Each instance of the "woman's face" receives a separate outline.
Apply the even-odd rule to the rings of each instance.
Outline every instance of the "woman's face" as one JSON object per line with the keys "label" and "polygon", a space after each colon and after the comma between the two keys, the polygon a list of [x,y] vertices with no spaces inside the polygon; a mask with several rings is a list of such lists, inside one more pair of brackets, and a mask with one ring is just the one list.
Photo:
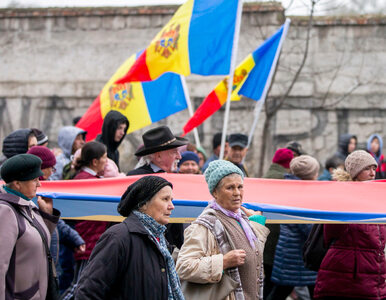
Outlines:
{"label": "woman's face", "polygon": [[356,148],[356,144],[357,142],[355,138],[351,138],[348,145],[348,153],[352,153]]}
{"label": "woman's face", "polygon": [[172,201],[173,200],[172,189],[170,186],[165,186],[153,196],[151,200],[141,207],[141,212],[145,213],[151,217],[160,224],[164,225],[168,224],[171,213],[174,208]]}
{"label": "woman's face", "polygon": [[370,151],[373,153],[377,154],[378,150],[379,152],[380,144],[378,138],[375,137],[372,141],[370,145]]}
{"label": "woman's face", "polygon": [[54,173],[56,169],[53,167],[48,167],[44,169],[42,169],[43,175],[44,180],[46,180]]}
{"label": "woman's face", "polygon": [[182,163],[179,168],[179,173],[186,174],[198,174],[199,172],[199,168],[198,164],[194,161],[193,160],[189,160]]}
{"label": "woman's face", "polygon": [[107,154],[106,152],[103,156],[98,159],[94,159],[93,162],[94,171],[98,174],[103,174],[105,166],[107,162]]}
{"label": "woman's face", "polygon": [[376,171],[377,166],[371,165],[373,166],[369,166],[364,169],[356,176],[355,181],[366,181],[373,180],[375,179]]}
{"label": "woman's face", "polygon": [[243,180],[241,176],[236,174],[232,174],[231,176],[227,176],[222,179],[219,183],[217,187],[213,192],[213,195],[219,205],[226,209],[231,211],[236,212],[240,209],[243,199]]}

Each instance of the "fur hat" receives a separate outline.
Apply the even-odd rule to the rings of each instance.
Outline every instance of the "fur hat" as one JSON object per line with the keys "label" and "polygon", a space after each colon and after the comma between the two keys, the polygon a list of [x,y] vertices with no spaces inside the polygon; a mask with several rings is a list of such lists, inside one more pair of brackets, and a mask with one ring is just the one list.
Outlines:
{"label": "fur hat", "polygon": [[228,161],[222,160],[216,160],[211,162],[210,162],[204,174],[206,182],[207,182],[209,189],[210,193],[212,194],[214,190],[220,181],[226,176],[235,173],[239,175],[244,179],[244,175],[242,171],[237,166],[232,163]]}
{"label": "fur hat", "polygon": [[345,161],[345,167],[347,171],[350,175],[352,179],[355,179],[358,174],[367,167],[372,165],[377,166],[377,163],[373,156],[367,152],[363,150],[357,150],[348,155],[348,156]]}
{"label": "fur hat", "polygon": [[311,180],[315,179],[314,177],[318,174],[319,170],[319,164],[317,160],[311,156],[307,155],[301,155],[297,157],[296,157],[291,161],[290,165],[290,169],[293,175],[297,176],[298,177],[303,180]]}

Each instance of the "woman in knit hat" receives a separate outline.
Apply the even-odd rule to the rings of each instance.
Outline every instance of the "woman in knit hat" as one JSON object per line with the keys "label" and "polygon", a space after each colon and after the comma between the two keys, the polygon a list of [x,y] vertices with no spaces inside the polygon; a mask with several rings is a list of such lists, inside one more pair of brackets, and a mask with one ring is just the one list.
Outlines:
{"label": "woman in knit hat", "polygon": [[[291,293],[295,286],[307,286],[309,292],[312,297],[317,273],[304,267],[302,255],[302,249],[312,227],[312,224],[280,224],[280,233],[275,253],[271,278],[271,281],[274,285],[271,291],[267,297],[268,300],[285,300]],[[304,180],[317,180],[319,169],[319,164],[316,159],[308,155],[301,155],[291,160],[290,165],[290,170],[292,174],[285,177],[289,179]]]}
{"label": "woman in knit hat", "polygon": [[259,213],[241,207],[243,200],[243,172],[231,162],[222,160],[217,160],[210,163],[204,174],[210,192],[214,199],[198,218],[186,229],[184,234],[185,240],[178,256],[176,267],[180,278],[189,282],[200,283],[216,283],[233,280],[234,286],[225,292],[225,299],[262,299],[263,269],[262,263],[264,244],[269,231],[264,225],[266,219]]}
{"label": "woman in knit hat", "polygon": [[[385,257],[386,227],[382,224],[326,224],[324,227],[324,244],[330,246],[322,262],[319,270],[315,287],[314,298],[319,299],[386,299],[386,264]],[[368,152],[361,150],[357,150],[348,155],[345,161],[345,165],[346,171],[338,169],[334,172],[333,177],[339,181],[352,181],[364,184],[359,182],[374,180],[377,166],[377,161]]]}
{"label": "woman in knit hat", "polygon": [[117,211],[126,218],[123,222],[108,229],[100,238],[94,250],[87,266],[82,273],[75,299],[160,299],[167,300],[171,299],[180,300],[184,299],[172,256],[170,255],[164,235],[168,223],[174,206],[172,202],[172,184],[161,177],[155,176],[145,176],[130,185],[122,196]]}
{"label": "woman in knit hat", "polygon": [[190,151],[186,151],[181,153],[181,158],[179,162],[178,163],[178,173],[185,174],[201,174],[199,164],[200,160],[198,155],[194,152]]}
{"label": "woman in knit hat", "polygon": [[34,155],[40,158],[42,161],[41,169],[43,173],[43,175],[39,177],[39,180],[46,180],[51,176],[54,171],[55,173],[55,169],[54,167],[56,163],[56,159],[54,155],[51,150],[44,146],[34,146],[29,149],[27,153],[30,154]]}

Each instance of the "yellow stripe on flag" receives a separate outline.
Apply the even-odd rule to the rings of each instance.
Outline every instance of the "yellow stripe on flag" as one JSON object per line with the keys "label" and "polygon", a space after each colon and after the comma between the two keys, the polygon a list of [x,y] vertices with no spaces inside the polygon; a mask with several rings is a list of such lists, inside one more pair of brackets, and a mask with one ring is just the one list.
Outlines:
{"label": "yellow stripe on flag", "polygon": [[104,87],[100,95],[101,111],[103,119],[110,110],[115,110],[120,112],[130,120],[130,125],[127,133],[129,133],[151,124],[151,120],[148,111],[141,83],[137,82],[133,83],[115,84],[113,83],[126,74],[135,61],[136,57],[134,54],[124,62],[110,79]]}
{"label": "yellow stripe on flag", "polygon": [[188,47],[189,27],[193,8],[194,0],[189,0],[179,8],[173,17],[152,41],[146,52],[146,63],[148,67],[151,78],[156,78],[165,72],[174,72],[186,76],[190,74],[189,51]]}

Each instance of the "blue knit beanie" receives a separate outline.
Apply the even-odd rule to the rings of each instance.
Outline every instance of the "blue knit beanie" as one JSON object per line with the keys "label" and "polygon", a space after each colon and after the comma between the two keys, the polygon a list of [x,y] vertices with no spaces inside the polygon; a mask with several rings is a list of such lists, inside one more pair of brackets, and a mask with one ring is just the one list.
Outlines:
{"label": "blue knit beanie", "polygon": [[180,165],[186,161],[194,161],[198,164],[197,165],[199,164],[199,158],[197,154],[191,151],[186,151],[182,153],[181,154],[181,158],[178,164],[178,167],[180,167]]}
{"label": "blue knit beanie", "polygon": [[216,160],[211,162],[210,162],[204,174],[206,182],[207,182],[209,189],[210,193],[212,194],[218,183],[226,176],[235,173],[239,175],[244,179],[244,175],[242,171],[235,165],[231,162],[223,160]]}

